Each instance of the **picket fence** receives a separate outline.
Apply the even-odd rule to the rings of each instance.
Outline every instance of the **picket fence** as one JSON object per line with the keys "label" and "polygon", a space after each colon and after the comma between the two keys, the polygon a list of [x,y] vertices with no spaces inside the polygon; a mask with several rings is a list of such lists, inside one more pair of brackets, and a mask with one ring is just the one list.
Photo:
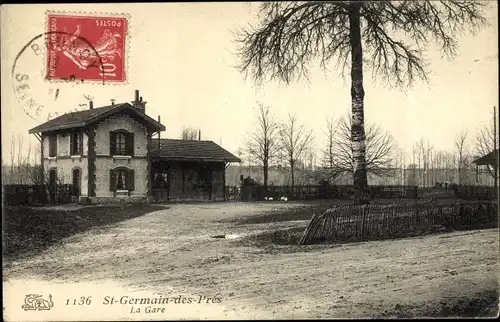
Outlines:
{"label": "picket fence", "polygon": [[488,201],[465,201],[458,203],[454,202],[401,204],[387,205],[345,206],[339,206],[331,208],[321,214],[315,214],[304,232],[299,244],[307,244],[322,241],[370,240],[406,236],[429,230],[436,226],[447,227],[475,225],[482,225],[498,227],[498,206],[496,202]]}

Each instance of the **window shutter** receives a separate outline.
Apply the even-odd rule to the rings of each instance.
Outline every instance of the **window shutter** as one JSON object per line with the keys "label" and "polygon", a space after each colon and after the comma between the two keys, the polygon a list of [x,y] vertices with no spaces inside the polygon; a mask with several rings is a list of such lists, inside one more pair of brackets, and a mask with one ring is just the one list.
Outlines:
{"label": "window shutter", "polygon": [[131,170],[128,170],[127,183],[127,189],[131,191],[135,190],[135,172],[132,168]]}
{"label": "window shutter", "polygon": [[110,171],[110,191],[116,191],[116,182],[117,180],[115,171],[112,168]]}
{"label": "window shutter", "polygon": [[134,146],[135,148],[134,139],[134,133],[127,133],[127,142],[126,140],[127,148],[127,155],[134,156]]}
{"label": "window shutter", "polygon": [[74,144],[73,140],[74,142],[74,134],[72,133],[71,132],[69,136],[70,148],[70,155],[74,155],[75,153]]}
{"label": "window shutter", "polygon": [[54,135],[49,138],[49,156],[52,157],[56,157],[57,155],[57,137],[58,136]]}
{"label": "window shutter", "polygon": [[79,137],[78,135],[79,141],[78,143],[80,155],[84,156],[83,155],[83,132],[79,132]]}
{"label": "window shutter", "polygon": [[116,153],[116,133],[114,132],[110,132],[110,155],[115,155]]}

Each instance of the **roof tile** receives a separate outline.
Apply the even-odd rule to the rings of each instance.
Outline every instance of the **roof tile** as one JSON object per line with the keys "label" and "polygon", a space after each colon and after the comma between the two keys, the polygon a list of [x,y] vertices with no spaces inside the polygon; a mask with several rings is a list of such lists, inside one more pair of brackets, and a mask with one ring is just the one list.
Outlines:
{"label": "roof tile", "polygon": [[158,139],[152,139],[152,157],[159,157],[172,160],[198,160],[224,162],[242,162],[239,158],[212,141],[202,140],[192,140],[170,139],[160,139],[160,149],[158,149]]}
{"label": "roof tile", "polygon": [[[28,131],[31,133],[36,133],[77,127],[84,126],[89,121],[120,107],[133,107],[127,103],[120,103],[81,111],[67,113],[48,121]],[[149,121],[149,122],[158,123],[153,119],[145,114],[144,113],[143,117]]]}

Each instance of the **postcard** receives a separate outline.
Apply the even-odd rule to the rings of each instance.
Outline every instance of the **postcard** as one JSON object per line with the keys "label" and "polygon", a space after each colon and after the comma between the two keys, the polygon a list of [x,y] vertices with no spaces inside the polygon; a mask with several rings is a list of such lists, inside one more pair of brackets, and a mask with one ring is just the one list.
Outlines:
{"label": "postcard", "polygon": [[373,1],[309,2],[240,2],[73,4],[7,4],[0,6],[1,36],[3,316],[5,321],[37,321],[295,319],[463,317],[499,317],[498,156],[498,4],[490,1]]}

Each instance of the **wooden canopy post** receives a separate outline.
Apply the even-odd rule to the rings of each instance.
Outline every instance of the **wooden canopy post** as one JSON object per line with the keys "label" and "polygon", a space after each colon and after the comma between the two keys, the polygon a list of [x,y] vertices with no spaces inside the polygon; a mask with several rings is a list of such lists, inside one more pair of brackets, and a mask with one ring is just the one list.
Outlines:
{"label": "wooden canopy post", "polygon": [[226,201],[227,201],[226,192],[226,176],[227,162],[224,162],[224,169],[222,178],[223,182],[223,200]]}

